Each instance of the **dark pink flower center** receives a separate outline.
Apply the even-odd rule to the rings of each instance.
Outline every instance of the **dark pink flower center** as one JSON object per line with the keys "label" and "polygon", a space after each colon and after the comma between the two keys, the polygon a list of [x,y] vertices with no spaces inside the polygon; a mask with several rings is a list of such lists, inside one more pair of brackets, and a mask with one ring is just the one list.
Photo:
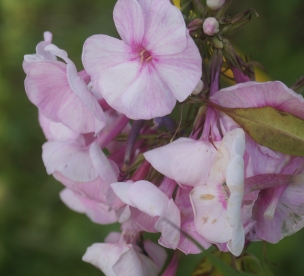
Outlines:
{"label": "dark pink flower center", "polygon": [[152,60],[152,56],[149,51],[148,51],[144,49],[140,52],[140,60],[141,64],[144,62],[150,62],[148,61]]}

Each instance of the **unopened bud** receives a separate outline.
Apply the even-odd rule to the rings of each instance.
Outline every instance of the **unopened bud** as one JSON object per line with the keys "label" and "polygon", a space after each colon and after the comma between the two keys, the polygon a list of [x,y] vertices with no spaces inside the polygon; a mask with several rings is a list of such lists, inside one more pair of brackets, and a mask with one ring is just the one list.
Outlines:
{"label": "unopened bud", "polygon": [[189,31],[190,32],[194,31],[198,29],[201,29],[202,23],[203,25],[203,20],[201,19],[195,19],[187,25],[187,27]]}
{"label": "unopened bud", "polygon": [[210,17],[206,19],[203,24],[203,29],[204,33],[210,36],[214,35],[214,34],[219,32],[219,23],[214,17]]}
{"label": "unopened bud", "polygon": [[192,95],[198,95],[203,89],[204,85],[202,81],[200,80],[195,89],[193,90]]}
{"label": "unopened bud", "polygon": [[212,10],[217,10],[221,8],[225,2],[227,0],[207,0],[206,4],[207,4],[208,7]]}

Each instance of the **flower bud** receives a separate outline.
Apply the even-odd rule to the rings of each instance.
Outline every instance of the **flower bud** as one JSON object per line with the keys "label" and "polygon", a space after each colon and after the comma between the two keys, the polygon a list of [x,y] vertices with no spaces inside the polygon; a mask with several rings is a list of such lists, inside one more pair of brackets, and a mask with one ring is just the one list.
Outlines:
{"label": "flower bud", "polygon": [[206,4],[207,4],[208,7],[212,10],[217,10],[221,8],[225,2],[227,0],[207,0]]}
{"label": "flower bud", "polygon": [[214,34],[219,32],[219,22],[214,17],[210,17],[206,19],[203,24],[203,29],[204,33],[210,36],[212,36]]}

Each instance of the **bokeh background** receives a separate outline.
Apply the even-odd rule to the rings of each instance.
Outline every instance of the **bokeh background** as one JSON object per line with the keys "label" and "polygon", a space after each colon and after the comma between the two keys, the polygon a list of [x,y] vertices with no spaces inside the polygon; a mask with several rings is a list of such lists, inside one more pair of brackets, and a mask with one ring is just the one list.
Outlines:
{"label": "bokeh background", "polygon": [[[91,223],[87,217],[69,210],[59,199],[58,194],[63,187],[46,174],[41,158],[41,147],[44,142],[44,138],[37,121],[37,110],[27,99],[23,85],[25,75],[21,67],[24,54],[34,53],[36,44],[42,40],[43,32],[47,30],[53,32],[53,43],[68,52],[70,58],[76,63],[78,70],[82,70],[81,55],[83,43],[89,36],[100,33],[117,36],[112,17],[115,0],[0,0],[0,275],[10,276],[19,275],[103,275],[90,264],[82,262],[81,258],[87,247],[96,242],[102,242],[110,230],[118,230],[118,225],[104,226]],[[300,0],[233,0],[230,12],[235,14],[249,7],[255,7],[260,17],[253,16],[252,21],[230,38],[233,44],[243,53],[260,62],[265,68],[270,79],[282,81],[290,86],[304,74],[304,2]],[[296,234],[286,238],[276,245],[267,245],[266,256],[274,275],[304,275],[304,229]],[[202,256],[196,255],[186,257],[182,259],[178,275],[190,275]],[[263,259],[263,243],[255,243],[248,250]]]}

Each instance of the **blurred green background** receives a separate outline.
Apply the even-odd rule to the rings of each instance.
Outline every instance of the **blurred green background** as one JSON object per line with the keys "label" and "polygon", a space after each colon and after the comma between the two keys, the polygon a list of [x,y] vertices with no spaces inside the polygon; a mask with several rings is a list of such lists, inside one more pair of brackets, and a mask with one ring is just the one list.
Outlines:
{"label": "blurred green background", "polygon": [[[0,0],[0,182],[0,275],[103,275],[90,264],[82,262],[81,258],[87,247],[96,242],[101,242],[111,229],[118,230],[118,226],[102,226],[91,223],[87,217],[69,210],[59,199],[58,194],[63,187],[46,174],[41,158],[41,147],[45,140],[38,124],[36,108],[27,100],[23,85],[25,75],[21,67],[24,54],[34,53],[36,44],[42,40],[43,32],[47,30],[53,32],[53,43],[68,52],[71,59],[76,63],[78,70],[82,70],[81,59],[82,45],[89,36],[100,33],[117,36],[112,19],[112,12],[115,0]],[[255,0],[234,0],[230,12],[234,14],[250,7],[254,7],[260,15],[257,19],[254,15],[251,22],[230,39],[240,51],[263,64],[271,79],[284,81],[287,85],[293,84],[300,76],[304,75],[304,52],[303,48],[304,36],[304,2],[300,0]],[[275,264],[270,266],[275,275],[304,275],[303,249],[304,237],[304,229],[291,237],[286,238],[276,245],[267,245],[267,260]],[[201,258],[200,254],[183,258],[178,275],[189,275]],[[262,243],[256,243],[248,249],[262,258]]]}

